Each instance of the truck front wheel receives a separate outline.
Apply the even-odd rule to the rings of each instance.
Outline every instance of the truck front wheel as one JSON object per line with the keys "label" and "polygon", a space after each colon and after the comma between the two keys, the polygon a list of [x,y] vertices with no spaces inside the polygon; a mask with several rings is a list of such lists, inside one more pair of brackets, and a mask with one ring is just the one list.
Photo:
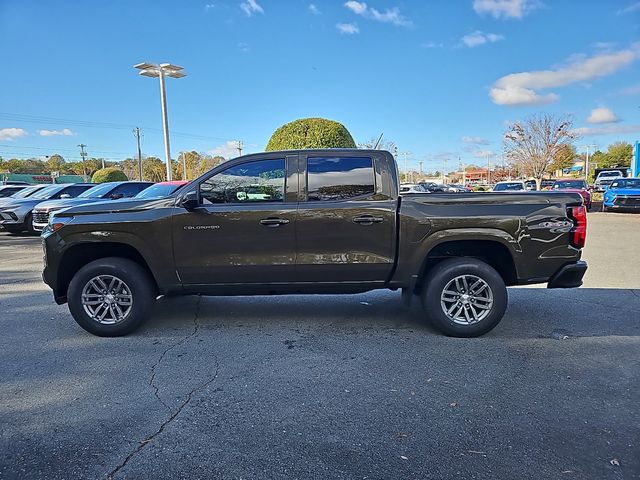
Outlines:
{"label": "truck front wheel", "polygon": [[76,273],[69,284],[67,298],[70,311],[75,320],[83,329],[97,336],[112,337],[125,335],[137,329],[148,317],[153,306],[155,297],[154,282],[146,270],[131,260],[116,257],[100,258],[87,264]]}
{"label": "truck front wheel", "polygon": [[422,297],[423,306],[429,319],[436,328],[448,336],[461,337],[474,337],[479,336],[493,329],[501,320],[506,310],[508,299],[505,283],[497,271],[485,262],[472,258],[463,257],[444,260],[437,264],[426,276]]}

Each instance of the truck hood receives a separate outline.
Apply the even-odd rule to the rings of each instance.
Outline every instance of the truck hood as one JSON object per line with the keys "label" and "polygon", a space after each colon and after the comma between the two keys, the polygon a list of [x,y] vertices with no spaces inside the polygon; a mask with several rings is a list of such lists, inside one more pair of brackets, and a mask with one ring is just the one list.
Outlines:
{"label": "truck hood", "polygon": [[606,191],[605,193],[609,193],[615,195],[640,195],[640,188],[624,188],[620,189],[611,189]]}
{"label": "truck hood", "polygon": [[84,198],[80,198],[76,197],[76,198],[61,199],[57,200],[42,201],[40,205],[38,205],[38,210],[56,210],[89,203],[103,202],[108,201],[113,201],[102,198],[88,197]]}
{"label": "truck hood", "polygon": [[84,203],[67,207],[62,212],[55,214],[58,216],[78,216],[105,213],[116,213],[157,208],[170,207],[174,205],[175,197],[163,197],[165,198],[141,199],[126,199],[112,200],[98,199],[102,201],[96,201],[89,203]]}
{"label": "truck hood", "polygon": [[584,189],[574,188],[567,188],[563,189],[559,189],[551,190],[553,192],[572,192],[581,194],[583,196],[589,196],[591,195],[589,191]]}
{"label": "truck hood", "polygon": [[10,202],[2,203],[0,205],[0,209],[4,210],[8,210],[20,208],[31,208],[47,200],[39,199],[32,199],[26,198],[24,199],[14,199]]}

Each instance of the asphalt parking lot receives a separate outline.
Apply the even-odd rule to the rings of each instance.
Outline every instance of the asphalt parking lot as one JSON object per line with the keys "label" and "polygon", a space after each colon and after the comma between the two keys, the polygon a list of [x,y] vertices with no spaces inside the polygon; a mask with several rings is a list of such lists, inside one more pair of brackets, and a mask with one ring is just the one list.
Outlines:
{"label": "asphalt parking lot", "polygon": [[92,337],[75,324],[65,306],[57,306],[40,278],[42,256],[39,238],[0,234],[0,478],[77,478],[356,479],[426,478],[494,479],[640,479],[640,215],[591,213],[585,258],[591,264],[582,289],[511,288],[507,315],[495,330],[480,339],[447,339],[422,322],[420,307],[403,308],[398,292],[375,292],[358,295],[224,298],[185,297],[159,300],[154,318],[135,335],[113,339]]}

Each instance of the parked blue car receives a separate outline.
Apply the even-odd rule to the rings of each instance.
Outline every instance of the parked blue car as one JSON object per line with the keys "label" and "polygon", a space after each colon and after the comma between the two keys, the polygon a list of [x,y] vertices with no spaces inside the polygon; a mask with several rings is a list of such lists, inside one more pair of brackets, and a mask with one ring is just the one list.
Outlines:
{"label": "parked blue car", "polygon": [[633,209],[640,210],[640,178],[617,178],[612,181],[610,185],[605,191],[603,197],[603,211],[619,210],[624,209]]}

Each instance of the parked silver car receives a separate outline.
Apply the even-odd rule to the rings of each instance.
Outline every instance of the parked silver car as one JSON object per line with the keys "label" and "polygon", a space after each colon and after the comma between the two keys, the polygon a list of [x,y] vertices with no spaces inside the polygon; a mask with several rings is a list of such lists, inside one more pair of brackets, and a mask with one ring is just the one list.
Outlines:
{"label": "parked silver car", "polygon": [[32,234],[37,233],[33,230],[32,219],[32,211],[35,206],[44,201],[48,200],[66,198],[74,198],[86,190],[96,185],[94,184],[54,184],[41,188],[25,198],[14,198],[8,197],[13,201],[2,204],[0,207],[0,225],[9,232],[14,233],[19,233],[25,230]]}

